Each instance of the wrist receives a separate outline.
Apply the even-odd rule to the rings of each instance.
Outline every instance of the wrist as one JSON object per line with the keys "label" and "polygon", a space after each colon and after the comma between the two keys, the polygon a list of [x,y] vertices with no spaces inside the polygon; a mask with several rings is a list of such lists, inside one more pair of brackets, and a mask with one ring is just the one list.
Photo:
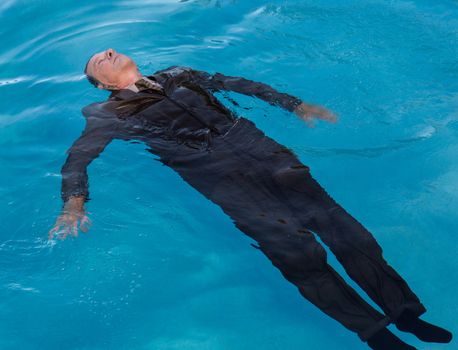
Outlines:
{"label": "wrist", "polygon": [[304,114],[306,111],[309,105],[308,105],[303,102],[302,102],[296,106],[293,111],[296,114],[300,116]]}
{"label": "wrist", "polygon": [[70,196],[64,205],[64,211],[71,212],[82,212],[84,209],[85,197],[83,196]]}

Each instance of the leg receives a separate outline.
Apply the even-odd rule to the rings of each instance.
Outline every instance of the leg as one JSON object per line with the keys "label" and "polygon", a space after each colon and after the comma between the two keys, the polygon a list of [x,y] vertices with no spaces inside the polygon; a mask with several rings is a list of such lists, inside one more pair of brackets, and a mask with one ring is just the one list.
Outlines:
{"label": "leg", "polygon": [[388,320],[360,297],[327,263],[325,250],[316,240],[313,234],[306,230],[300,230],[301,225],[292,214],[291,209],[284,201],[279,200],[275,194],[275,184],[272,180],[272,176],[267,176],[261,165],[266,163],[256,160],[242,152],[234,154],[235,148],[226,145],[221,150],[215,146],[211,153],[204,155],[198,154],[180,155],[167,160],[167,164],[173,168],[191,185],[223,209],[225,213],[231,217],[238,228],[258,242],[261,250],[281,272],[285,278],[297,286],[301,294],[324,312],[349,329],[357,333],[362,340],[366,340],[386,325]]}
{"label": "leg", "polygon": [[[278,227],[276,235],[268,235],[267,240],[263,237],[257,239],[261,250],[281,272],[286,279],[295,285],[303,296],[328,315],[341,323],[348,329],[353,331],[374,350],[415,350],[415,348],[403,342],[385,327],[389,322],[389,318],[379,313],[364,301],[342,278],[326,261],[326,252],[316,240],[311,232],[304,230],[298,230],[292,235]],[[250,235],[251,227],[245,228],[241,230]]]}
{"label": "leg", "polygon": [[417,316],[423,314],[426,310],[404,280],[399,275],[384,259],[382,255],[382,250],[370,232],[368,231],[329,196],[325,191],[311,176],[306,168],[300,167],[292,168],[290,167],[276,173],[276,180],[281,190],[281,194],[289,199],[290,203],[298,212],[305,227],[317,233],[323,241],[330,248],[351,278],[356,281],[393,321],[405,310],[409,309]]}
{"label": "leg", "polygon": [[[233,218],[237,227],[246,234],[258,242],[260,249],[287,280],[294,284],[302,295],[325,313],[339,322],[348,329],[356,333],[364,342],[387,325],[390,320],[377,311],[361,298],[327,262],[326,252],[310,231],[298,229],[300,225],[288,213],[288,209],[279,210],[278,204],[274,203],[275,209],[269,210],[267,200],[262,202],[262,206],[246,207],[251,204],[248,198],[240,197],[235,206],[228,203],[220,203],[224,211]],[[247,213],[251,213],[252,217],[247,220]],[[246,187],[244,191],[249,193]],[[226,185],[225,190],[229,190]]]}

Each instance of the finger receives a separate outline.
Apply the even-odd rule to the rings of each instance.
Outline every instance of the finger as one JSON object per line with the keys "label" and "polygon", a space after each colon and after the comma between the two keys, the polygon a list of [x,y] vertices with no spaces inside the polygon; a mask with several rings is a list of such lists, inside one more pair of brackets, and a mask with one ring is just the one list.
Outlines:
{"label": "finger", "polygon": [[306,123],[309,128],[313,128],[315,125],[314,121],[312,117],[307,115],[308,116],[304,116],[303,119]]}
{"label": "finger", "polygon": [[62,225],[62,229],[58,232],[59,236],[59,239],[63,240],[67,238],[69,235],[73,235],[73,227],[76,226],[76,223],[66,223]]}
{"label": "finger", "polygon": [[67,237],[68,233],[68,228],[66,228],[59,232],[58,238],[61,240],[63,240]]}
{"label": "finger", "polygon": [[325,118],[323,119],[331,123],[336,123],[337,121],[337,116],[333,114],[328,112]]}
{"label": "finger", "polygon": [[53,228],[48,231],[48,238],[49,238],[53,237],[57,230],[57,226],[54,226]]}
{"label": "finger", "polygon": [[80,228],[83,233],[87,233],[91,225],[92,224],[90,219],[86,216],[85,216],[81,219]]}
{"label": "finger", "polygon": [[71,232],[72,236],[77,237],[78,235],[78,231],[77,224],[76,222],[72,225]]}
{"label": "finger", "polygon": [[334,123],[337,121],[337,117],[331,112],[323,108],[317,108],[314,112],[316,118],[327,121],[333,123]]}
{"label": "finger", "polygon": [[48,233],[48,239],[53,239],[53,238],[55,235],[59,230],[61,226],[60,224],[56,224]]}

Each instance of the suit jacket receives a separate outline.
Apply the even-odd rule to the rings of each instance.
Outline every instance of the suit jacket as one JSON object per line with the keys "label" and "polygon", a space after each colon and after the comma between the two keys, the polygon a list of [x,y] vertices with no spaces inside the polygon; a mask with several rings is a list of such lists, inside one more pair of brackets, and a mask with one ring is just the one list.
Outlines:
{"label": "suit jacket", "polygon": [[214,92],[225,90],[257,97],[273,105],[279,106],[291,112],[302,102],[297,98],[277,91],[268,85],[238,77],[231,77],[218,73],[213,75],[186,67],[173,66],[155,73],[147,78],[158,82],[163,86],[163,90],[147,89],[137,92],[125,89],[113,91],[107,101],[94,103],[83,108],[82,112],[86,119],[86,126],[81,136],[76,140],[68,151],[68,157],[62,168],[62,198],[65,202],[70,196],[83,196],[88,199],[88,186],[87,167],[104,149],[114,139],[143,141],[151,147],[150,151],[160,156],[178,149],[178,145],[201,150],[205,153],[211,149],[212,139],[225,134],[234,124],[238,118],[213,95]]}

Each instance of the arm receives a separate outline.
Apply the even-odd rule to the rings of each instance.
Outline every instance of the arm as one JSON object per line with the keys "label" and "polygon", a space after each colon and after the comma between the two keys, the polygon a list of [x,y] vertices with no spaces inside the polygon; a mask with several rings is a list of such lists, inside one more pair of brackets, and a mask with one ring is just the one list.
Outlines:
{"label": "arm", "polygon": [[88,189],[88,184],[87,167],[103,150],[113,138],[113,134],[110,128],[103,125],[99,119],[94,119],[88,118],[86,127],[82,134],[73,144],[69,150],[67,159],[61,170],[62,176],[62,187],[61,194],[64,204],[61,215],[58,218],[53,229],[49,231],[49,240],[57,233],[63,240],[69,234],[76,236],[78,231],[78,222],[83,233],[88,230],[90,222],[85,213],[84,204],[88,199],[89,194]]}
{"label": "arm", "polygon": [[200,71],[191,70],[191,74],[200,84],[206,88],[214,90],[225,90],[232,91],[251,96],[254,96],[267,102],[272,105],[279,106],[286,110],[293,112],[310,125],[308,126],[313,126],[312,119],[315,118],[334,122],[337,120],[336,116],[322,107],[302,102],[299,98],[292,96],[288,94],[279,92],[270,86],[266,84],[249,80],[242,77],[232,77],[217,73],[213,75]]}
{"label": "arm", "polygon": [[68,156],[61,170],[62,177],[61,196],[65,203],[72,196],[82,196],[87,201],[89,195],[88,188],[88,181],[87,168],[92,161],[98,156],[111,141],[113,137],[110,129],[101,125],[94,125],[94,122],[88,121],[85,129],[82,134],[73,144],[67,152]]}

